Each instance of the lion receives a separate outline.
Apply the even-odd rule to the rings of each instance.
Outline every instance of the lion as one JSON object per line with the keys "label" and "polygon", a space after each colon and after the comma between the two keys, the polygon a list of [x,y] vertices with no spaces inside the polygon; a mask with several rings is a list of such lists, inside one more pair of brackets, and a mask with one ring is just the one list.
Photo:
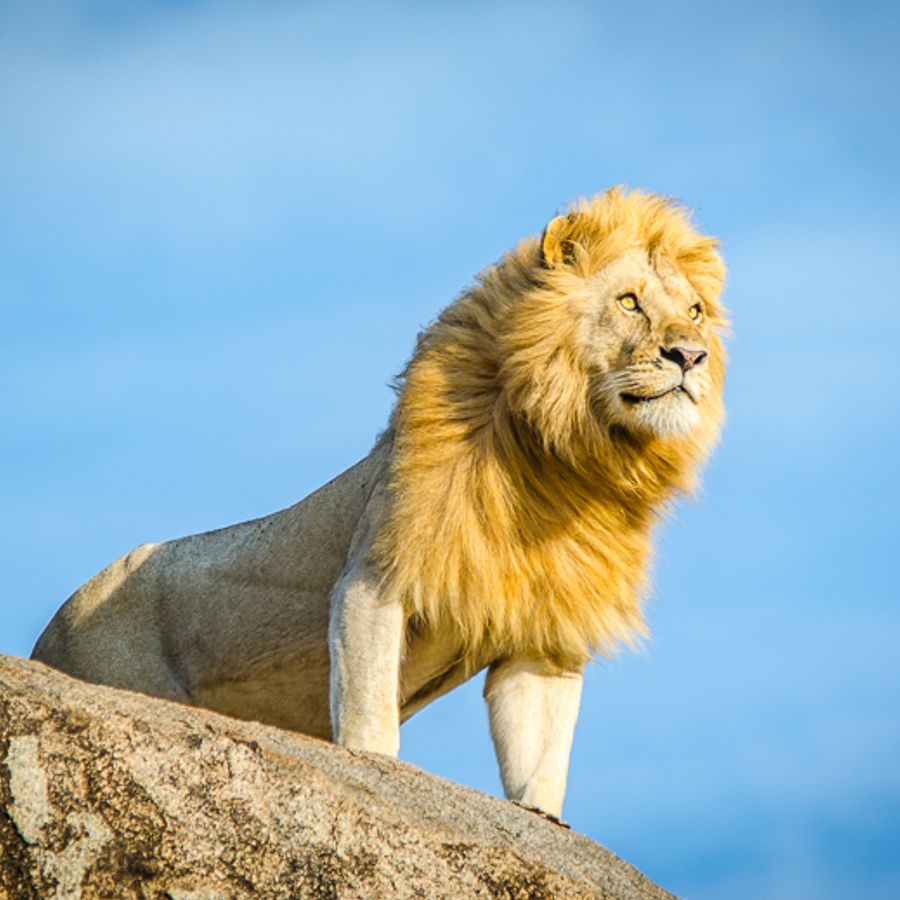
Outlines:
{"label": "lion", "polygon": [[267,517],[163,543],[141,545],[100,572],[64,603],[37,642],[32,657],[85,680],[140,692],[328,739],[348,748],[397,756],[401,722],[478,672],[487,669],[484,697],[506,797],[555,818],[561,815],[584,667],[591,658],[633,643],[646,633],[642,612],[654,524],[673,498],[695,488],[698,470],[717,440],[723,413],[725,311],[719,302],[725,273],[716,240],[696,231],[685,208],[658,195],[614,188],[552,219],[541,236],[522,240],[420,334],[413,355],[396,382],[396,403],[388,424],[367,457],[295,505]]}

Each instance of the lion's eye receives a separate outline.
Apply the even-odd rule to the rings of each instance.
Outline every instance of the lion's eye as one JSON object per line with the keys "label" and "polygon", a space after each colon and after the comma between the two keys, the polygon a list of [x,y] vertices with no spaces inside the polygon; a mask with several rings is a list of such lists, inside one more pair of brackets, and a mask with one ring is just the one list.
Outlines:
{"label": "lion's eye", "polygon": [[632,293],[628,293],[619,297],[618,300],[619,305],[625,310],[629,312],[637,311],[640,307],[636,296]]}
{"label": "lion's eye", "polygon": [[689,311],[689,315],[692,321],[698,321],[702,314],[702,306],[698,303],[690,307]]}

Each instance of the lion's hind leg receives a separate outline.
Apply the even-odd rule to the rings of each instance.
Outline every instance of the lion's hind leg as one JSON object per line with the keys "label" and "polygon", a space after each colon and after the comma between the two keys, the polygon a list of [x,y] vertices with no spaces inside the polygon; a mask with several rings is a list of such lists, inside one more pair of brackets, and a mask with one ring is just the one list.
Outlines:
{"label": "lion's hind leg", "polygon": [[189,694],[171,665],[160,609],[160,595],[154,578],[148,578],[144,567],[158,549],[158,545],[143,545],[115,561],[75,592],[57,612],[35,644],[31,658],[85,681],[134,691],[178,702],[191,703]]}
{"label": "lion's hind leg", "polygon": [[152,634],[141,635],[138,641],[127,635],[112,636],[100,630],[85,627],[73,628],[67,617],[59,617],[51,622],[34,647],[31,658],[85,681],[137,692],[160,698],[192,705],[192,699],[180,680],[166,662],[157,636]]}

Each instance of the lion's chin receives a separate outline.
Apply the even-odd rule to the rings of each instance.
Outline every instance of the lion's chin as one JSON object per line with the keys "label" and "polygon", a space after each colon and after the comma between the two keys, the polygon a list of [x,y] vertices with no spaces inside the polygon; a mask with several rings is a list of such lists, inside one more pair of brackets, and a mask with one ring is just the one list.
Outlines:
{"label": "lion's chin", "polygon": [[694,430],[700,423],[701,416],[697,402],[684,387],[679,386],[655,395],[623,394],[619,396],[619,418],[621,423],[632,430],[660,437],[684,437]]}

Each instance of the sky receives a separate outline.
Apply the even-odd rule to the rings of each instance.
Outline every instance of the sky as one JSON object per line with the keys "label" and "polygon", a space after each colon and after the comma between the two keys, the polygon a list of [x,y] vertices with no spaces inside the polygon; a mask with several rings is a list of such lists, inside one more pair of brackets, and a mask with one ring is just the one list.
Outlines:
{"label": "sky", "polygon": [[[698,497],[680,502],[660,531],[648,618],[654,637],[643,650],[589,665],[564,814],[570,823],[679,895],[694,898],[884,898],[900,896],[900,576],[897,549],[900,370],[897,363],[900,213],[900,6],[883,3],[391,3],[7,2],[0,5],[0,528],[0,652],[25,656],[58,605],[89,576],[132,547],[259,516],[291,504],[366,454],[391,409],[390,382],[412,351],[415,335],[486,266],[577,198],[623,183],[683,199],[702,229],[721,238],[729,273],[724,299],[732,314],[727,427]],[[500,793],[478,678],[416,716],[401,730],[403,760],[490,793]]]}

